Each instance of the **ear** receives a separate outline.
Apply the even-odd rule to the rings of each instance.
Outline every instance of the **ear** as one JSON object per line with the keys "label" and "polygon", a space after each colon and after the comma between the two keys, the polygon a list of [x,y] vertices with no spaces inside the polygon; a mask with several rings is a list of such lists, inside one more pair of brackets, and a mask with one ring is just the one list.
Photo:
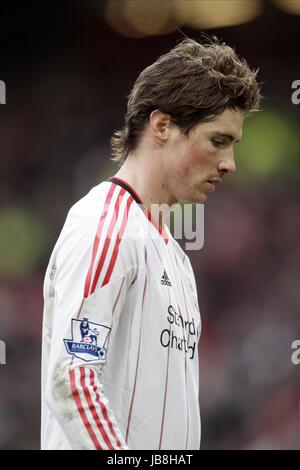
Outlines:
{"label": "ear", "polygon": [[150,115],[149,121],[149,125],[152,136],[157,143],[161,145],[165,143],[169,136],[171,123],[171,119],[170,115],[163,113],[158,110],[154,110]]}

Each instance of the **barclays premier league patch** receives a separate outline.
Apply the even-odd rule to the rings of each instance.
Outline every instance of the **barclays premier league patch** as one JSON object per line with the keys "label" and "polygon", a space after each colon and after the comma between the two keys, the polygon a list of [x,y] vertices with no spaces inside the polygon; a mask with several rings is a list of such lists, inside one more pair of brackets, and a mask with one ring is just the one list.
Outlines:
{"label": "barclays premier league patch", "polygon": [[107,346],[109,334],[111,330],[109,327],[91,322],[86,317],[82,319],[72,319],[71,322],[72,339],[63,339],[68,353],[86,362],[105,361],[107,354]]}

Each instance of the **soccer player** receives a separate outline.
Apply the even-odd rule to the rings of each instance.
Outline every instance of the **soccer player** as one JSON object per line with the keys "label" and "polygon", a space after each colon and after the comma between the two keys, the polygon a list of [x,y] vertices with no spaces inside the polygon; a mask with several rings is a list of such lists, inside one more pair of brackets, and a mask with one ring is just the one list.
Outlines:
{"label": "soccer player", "polygon": [[186,39],[143,71],[137,79],[129,96],[124,128],[112,137],[113,158],[120,163],[120,169],[114,176],[96,186],[70,209],[64,226],[52,253],[45,277],[42,374],[42,449],[199,449],[201,429],[198,396],[198,347],[201,325],[194,274],[188,257],[173,238],[163,222],[153,217],[152,208],[154,204],[172,204],[176,202],[203,202],[227,174],[235,171],[233,145],[241,139],[244,115],[259,108],[260,95],[255,73],[230,47],[215,40],[202,44],[190,39]]}

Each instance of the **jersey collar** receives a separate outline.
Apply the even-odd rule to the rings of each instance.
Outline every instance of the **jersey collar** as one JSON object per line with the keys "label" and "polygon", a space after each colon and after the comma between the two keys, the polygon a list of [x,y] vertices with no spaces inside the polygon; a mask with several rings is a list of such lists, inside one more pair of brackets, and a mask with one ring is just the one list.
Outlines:
{"label": "jersey collar", "polygon": [[120,186],[130,193],[133,198],[138,204],[148,219],[160,234],[166,244],[168,243],[169,239],[165,226],[160,226],[152,216],[151,212],[144,206],[142,201],[137,192],[133,189],[131,185],[124,180],[118,177],[112,177],[108,178],[108,181]]}

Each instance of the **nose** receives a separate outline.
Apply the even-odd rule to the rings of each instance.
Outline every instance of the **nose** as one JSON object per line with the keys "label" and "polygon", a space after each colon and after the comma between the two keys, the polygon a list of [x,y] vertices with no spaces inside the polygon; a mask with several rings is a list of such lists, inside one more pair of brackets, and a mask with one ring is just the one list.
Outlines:
{"label": "nose", "polygon": [[221,173],[225,173],[230,174],[234,173],[236,171],[236,167],[234,157],[234,153],[232,149],[230,151],[226,152],[227,153],[223,155],[222,158],[219,163],[219,168],[218,168]]}

